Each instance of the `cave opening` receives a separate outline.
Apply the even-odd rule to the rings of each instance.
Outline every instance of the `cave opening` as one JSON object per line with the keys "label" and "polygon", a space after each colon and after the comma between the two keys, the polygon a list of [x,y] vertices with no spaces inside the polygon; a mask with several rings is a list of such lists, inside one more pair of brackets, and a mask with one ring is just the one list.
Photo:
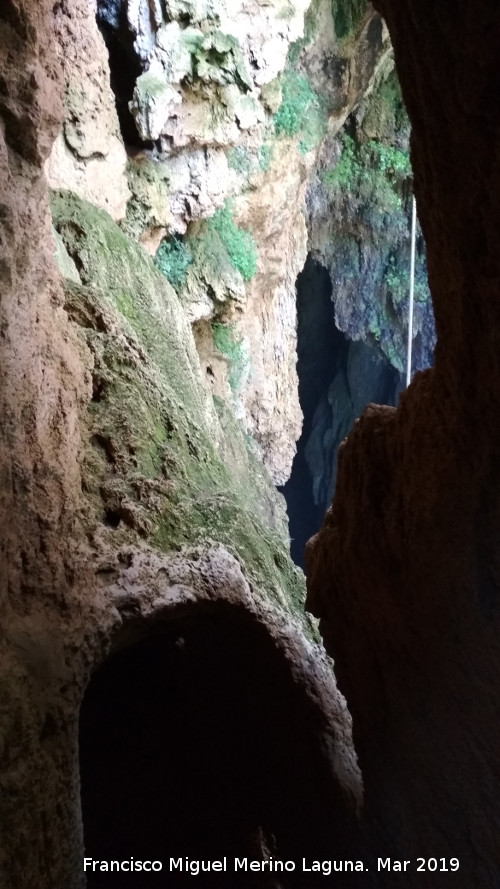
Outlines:
{"label": "cave opening", "polygon": [[404,384],[403,377],[380,352],[376,345],[361,341],[351,341],[336,327],[330,274],[326,268],[309,254],[305,265],[297,280],[297,370],[299,382],[299,399],[303,415],[303,425],[290,477],[281,490],[286,499],[291,541],[291,555],[296,564],[303,568],[306,541],[318,531],[334,493],[337,470],[337,452],[339,446],[367,404],[371,402],[394,405]]}
{"label": "cave opening", "polygon": [[134,48],[134,35],[128,25],[126,4],[113,2],[106,0],[98,0],[96,18],[99,29],[105,42],[109,57],[110,85],[114,95],[117,114],[121,133],[125,147],[130,153],[147,148],[153,148],[153,144],[144,142],[139,135],[129,104],[132,99],[136,80],[143,70],[140,59]]}
{"label": "cave opening", "polygon": [[[315,705],[295,679],[289,663],[265,627],[242,608],[231,606],[179,618],[114,653],[97,669],[86,690],[80,714],[80,766],[85,855],[99,860],[152,859],[164,862],[163,874],[87,873],[89,887],[147,887],[167,883],[173,887],[191,884],[191,873],[168,872],[169,857],[212,861],[223,856],[256,859],[270,857],[297,861],[299,855],[323,857],[331,852],[333,838],[340,833],[346,817],[322,742]],[[197,884],[203,887],[232,887],[242,878],[246,885],[304,889],[308,879],[300,872],[285,874],[236,874],[230,866],[227,873],[198,874]]]}

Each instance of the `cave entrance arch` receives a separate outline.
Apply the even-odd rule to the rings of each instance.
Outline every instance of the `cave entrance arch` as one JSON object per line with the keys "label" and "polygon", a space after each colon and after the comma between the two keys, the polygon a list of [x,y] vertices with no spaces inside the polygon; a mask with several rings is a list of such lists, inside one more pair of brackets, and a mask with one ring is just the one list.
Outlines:
{"label": "cave entrance arch", "polygon": [[[167,872],[169,857],[216,860],[222,856],[260,858],[264,847],[272,856],[299,861],[299,856],[328,854],[341,819],[327,760],[322,753],[316,717],[315,727],[309,699],[294,679],[289,664],[265,627],[243,608],[225,607],[175,619],[112,654],[94,674],[83,700],[80,719],[80,762],[82,810],[86,855],[98,860],[157,859],[164,863],[163,874],[87,874],[89,887],[100,886],[108,888],[192,885],[192,875]],[[240,876],[246,885],[294,887],[307,885],[303,873],[276,879],[261,874]],[[197,876],[197,886],[234,888],[237,877],[231,867],[230,873]]]}

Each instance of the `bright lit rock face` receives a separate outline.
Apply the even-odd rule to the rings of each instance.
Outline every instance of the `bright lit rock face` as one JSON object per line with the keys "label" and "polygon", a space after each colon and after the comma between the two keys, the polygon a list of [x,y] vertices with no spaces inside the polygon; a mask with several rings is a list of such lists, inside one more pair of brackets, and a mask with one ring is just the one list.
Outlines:
{"label": "bright lit rock face", "polygon": [[56,139],[46,165],[46,174],[50,187],[69,189],[106,210],[116,220],[125,216],[127,202],[130,197],[126,174],[127,156],[121,137],[114,99],[110,84],[107,51],[96,25],[94,4],[82,0],[77,2],[59,4],[54,22],[60,62],[64,72],[64,101],[65,111],[62,129]]}
{"label": "bright lit rock face", "polygon": [[[329,2],[302,2],[192,3],[99,2],[89,5],[66,1],[59,7],[56,21],[59,51],[65,70],[65,120],[46,167],[51,187],[70,190],[108,212],[153,257],[165,237],[195,256],[183,276],[171,277],[194,330],[209,392],[225,399],[256,443],[276,485],[289,477],[302,422],[296,370],[296,279],[307,257],[305,192],[325,132],[335,132],[369,87],[390,50],[387,33],[373,10],[360,14],[339,37]],[[220,213],[231,215],[233,242],[235,225],[245,233],[256,256],[253,273],[242,272],[240,242],[227,252],[208,222]],[[236,358],[222,352],[215,331],[219,324],[226,327]]]}
{"label": "bright lit rock face", "polygon": [[[341,452],[336,495],[319,534],[309,545],[308,605],[321,619],[321,628],[353,716],[354,734],[367,793],[363,831],[374,853],[415,860],[415,856],[460,858],[460,871],[438,877],[441,885],[495,887],[498,880],[499,768],[496,744],[500,723],[495,691],[500,683],[500,612],[498,607],[500,510],[498,417],[500,404],[499,204],[500,172],[498,152],[499,122],[490,93],[500,74],[497,45],[500,11],[489,4],[459,2],[450,7],[381,0],[376,4],[386,17],[393,38],[397,68],[413,128],[412,155],[419,215],[427,245],[429,273],[438,337],[434,368],[417,376],[396,410],[370,407],[356,425]],[[427,878],[414,870],[404,876],[405,887],[420,886]],[[400,886],[401,876],[385,872],[383,886]]]}

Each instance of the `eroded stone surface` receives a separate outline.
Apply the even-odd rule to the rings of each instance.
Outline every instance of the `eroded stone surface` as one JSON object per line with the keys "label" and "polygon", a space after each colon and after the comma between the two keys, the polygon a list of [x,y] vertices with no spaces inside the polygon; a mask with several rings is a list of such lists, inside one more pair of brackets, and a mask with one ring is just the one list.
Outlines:
{"label": "eroded stone surface", "polygon": [[68,188],[106,210],[116,219],[123,218],[130,194],[125,173],[127,158],[120,134],[114,99],[109,80],[108,54],[96,22],[96,2],[69,0],[59,5],[55,19],[55,34],[58,46],[58,55],[64,71],[64,117],[62,131],[55,141],[46,166],[46,174],[51,188]]}
{"label": "eroded stone surface", "polygon": [[[1,541],[0,602],[2,625],[0,690],[2,767],[0,879],[3,886],[75,889],[83,886],[77,738],[79,706],[88,677],[128,622],[146,624],[155,613],[165,617],[168,603],[238,600],[265,624],[290,666],[296,655],[308,661],[293,667],[318,716],[318,743],[323,744],[343,801],[338,811],[348,813],[360,798],[360,780],[349,739],[350,722],[340,695],[332,709],[332,677],[311,623],[301,615],[303,581],[288,560],[283,506],[233,418],[221,405],[220,419],[205,390],[189,326],[170,287],[160,278],[146,254],[117,228],[107,214],[73,196],[63,195],[53,213],[67,252],[58,258],[67,274],[64,292],[56,268],[43,166],[62,120],[63,71],[56,60],[52,3],[8,3],[2,7],[0,47],[3,82],[0,109],[2,330],[1,397]],[[240,540],[232,556],[218,548],[219,529],[225,528],[227,550]],[[181,552],[197,538],[198,551]],[[85,139],[73,147],[85,154]],[[75,21],[83,9],[75,5]]]}
{"label": "eroded stone surface", "polygon": [[[40,885],[44,887],[74,885],[80,856],[79,817],[74,805],[77,782],[69,767],[75,756],[75,721],[68,703],[79,691],[64,687],[65,662],[76,640],[68,638],[65,653],[61,645],[62,600],[71,599],[75,579],[93,589],[87,566],[78,559],[79,530],[76,510],[80,493],[78,413],[89,397],[88,363],[62,309],[63,295],[54,261],[46,189],[42,169],[62,116],[60,70],[53,53],[52,3],[7,3],[2,5],[0,51],[3,86],[0,101],[0,151],[1,227],[0,248],[2,356],[0,377],[1,423],[0,453],[2,482],[0,493],[0,604],[2,627],[0,654],[0,691],[2,767],[0,881],[4,886]],[[57,797],[61,822],[68,824],[65,833],[51,830]]]}
{"label": "eroded stone surface", "polygon": [[[434,369],[417,376],[396,410],[371,407],[359,420],[341,452],[336,497],[319,534],[309,545],[309,605],[321,618],[321,627],[353,715],[354,734],[365,782],[367,804],[365,822],[370,844],[398,858],[412,858],[411,850],[440,848],[439,855],[459,857],[461,870],[448,878],[457,887],[495,887],[498,874],[498,755],[492,739],[498,735],[498,713],[493,702],[499,682],[498,537],[500,521],[498,491],[499,319],[499,209],[498,118],[489,100],[487,85],[498,82],[499,66],[496,38],[500,13],[488,4],[477,5],[471,18],[469,4],[457,2],[452,11],[379,0],[393,37],[399,75],[413,127],[412,157],[419,214],[427,245],[430,282],[438,335]],[[419,886],[421,874],[412,873],[405,876],[407,886]],[[383,885],[398,886],[397,875],[386,874]]]}
{"label": "eroded stone surface", "polygon": [[[286,8],[281,2],[255,0],[250,4],[236,3],[229,6],[224,2],[213,4],[169,4],[167,11],[169,19],[160,25],[153,38],[154,43],[144,62],[145,72],[138,77],[131,108],[142,139],[158,139],[164,135],[164,149],[169,143],[176,149],[195,143],[231,145],[238,141],[239,130],[246,130],[265,120],[265,112],[260,101],[260,87],[275,79],[284,68],[289,45],[303,33],[303,15],[309,5],[308,0],[290,2]],[[128,18],[137,34],[140,29],[135,5],[130,5]],[[144,42],[140,41],[141,53],[144,57]],[[185,27],[186,16],[189,24]]]}
{"label": "eroded stone surface", "polygon": [[[314,133],[300,132],[289,138],[277,133],[273,116],[283,99],[277,75],[283,70],[290,42],[301,36],[305,4],[284,5],[255,2],[249,5],[202,4],[169,4],[165,23],[154,21],[150,38],[139,23],[146,10],[141,4],[128,4],[128,15],[143,70],[136,83],[132,107],[142,140],[156,139],[156,146],[132,151],[129,167],[129,183],[132,193],[123,227],[152,254],[163,236],[185,238],[197,259],[188,267],[181,297],[189,320],[230,324],[250,358],[250,366],[229,400],[248,432],[255,437],[274,480],[280,485],[288,479],[302,420],[297,396],[295,280],[306,259],[306,231],[304,221],[305,182],[311,172],[319,144],[328,127],[335,132],[370,85],[391,48],[379,18],[370,9],[346,41],[336,39],[330,3],[318,3],[320,19],[300,55],[299,78],[308,79],[324,100]],[[247,282],[220,251],[214,264],[211,249],[199,249],[198,236],[207,232],[200,224],[226,205],[229,198],[235,220],[252,237],[259,255],[257,278]],[[109,7],[100,4],[100,15],[113,30],[123,26]]]}

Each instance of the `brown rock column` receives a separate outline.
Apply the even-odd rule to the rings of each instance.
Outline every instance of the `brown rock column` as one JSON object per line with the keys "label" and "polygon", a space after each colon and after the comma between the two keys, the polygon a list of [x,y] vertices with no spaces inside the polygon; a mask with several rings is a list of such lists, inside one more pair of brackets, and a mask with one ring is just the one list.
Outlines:
{"label": "brown rock column", "polygon": [[[375,4],[389,24],[404,95],[413,126],[412,155],[419,215],[427,243],[429,272],[438,332],[435,368],[417,376],[396,410],[370,406],[350,435],[340,454],[337,493],[321,530],[308,547],[308,605],[321,619],[321,628],[353,716],[355,738],[366,787],[364,829],[372,856],[403,856],[413,861],[405,877],[382,871],[379,885],[492,889],[500,885],[500,474],[500,121],[498,98],[500,83],[500,7],[489,2],[438,3],[407,0],[380,0]],[[438,873],[416,873],[416,856],[438,859]],[[461,859],[458,873],[440,871],[440,857]]]}
{"label": "brown rock column", "polygon": [[79,533],[75,519],[79,493],[77,406],[86,390],[79,349],[62,308],[62,293],[54,266],[43,164],[57,131],[61,113],[59,69],[55,57],[51,1],[3,0],[0,10],[0,574],[0,884],[7,889],[75,887],[80,879],[80,840],[77,787],[75,777],[77,697],[80,691],[67,685],[72,666],[61,653],[68,599],[76,589],[89,583],[75,556]]}

